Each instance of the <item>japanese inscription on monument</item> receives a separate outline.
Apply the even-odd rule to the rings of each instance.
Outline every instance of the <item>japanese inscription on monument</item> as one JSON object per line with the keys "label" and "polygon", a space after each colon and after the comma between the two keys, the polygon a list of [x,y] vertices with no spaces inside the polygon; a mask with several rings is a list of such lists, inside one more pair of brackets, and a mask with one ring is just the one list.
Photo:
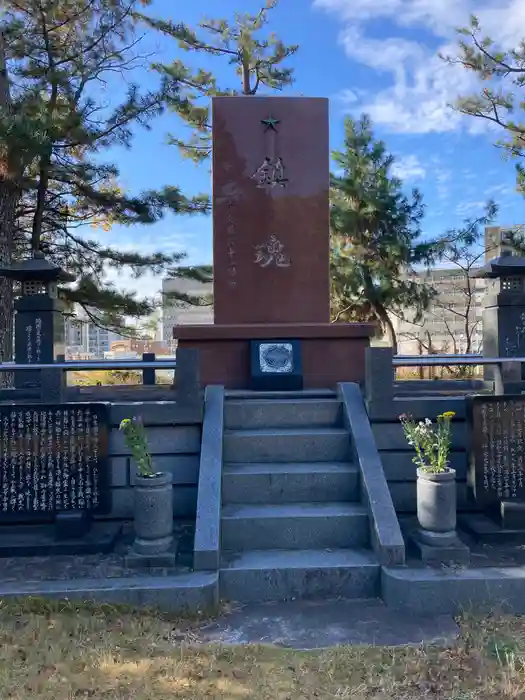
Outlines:
{"label": "japanese inscription on monument", "polygon": [[66,511],[86,511],[92,513],[107,513],[111,508],[111,495],[109,473],[107,462],[108,436],[108,410],[105,404],[78,404],[0,406],[0,520],[8,520],[20,515],[47,516]]}
{"label": "japanese inscription on monument", "polygon": [[273,264],[278,267],[290,267],[291,261],[284,249],[284,245],[280,242],[275,234],[272,234],[266,243],[257,245],[255,247],[255,257],[254,262],[264,268],[268,267]]}
{"label": "japanese inscription on monument", "polygon": [[477,503],[484,508],[496,507],[501,501],[514,500],[525,500],[525,396],[476,396],[467,398],[470,434],[470,468],[469,479]]}
{"label": "japanese inscription on monument", "polygon": [[285,187],[288,180],[285,176],[284,171],[284,166],[281,158],[278,158],[273,161],[270,157],[266,157],[262,165],[258,167],[252,177],[256,182],[258,188],[281,186],[281,187]]}
{"label": "japanese inscription on monument", "polygon": [[275,143],[275,137],[278,132],[276,127],[281,122],[270,114],[266,119],[262,119],[261,122],[265,127],[264,132],[269,132],[267,139],[267,146],[268,152],[263,162],[256,170],[251,177],[255,180],[258,188],[264,188],[285,187],[288,180],[285,176],[285,170],[282,157],[275,155],[276,146]]}

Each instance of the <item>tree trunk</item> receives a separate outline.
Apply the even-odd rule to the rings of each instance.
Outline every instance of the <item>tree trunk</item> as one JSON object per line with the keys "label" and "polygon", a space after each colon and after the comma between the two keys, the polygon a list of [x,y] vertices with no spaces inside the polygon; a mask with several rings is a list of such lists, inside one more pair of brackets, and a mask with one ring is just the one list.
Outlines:
{"label": "tree trunk", "polygon": [[[20,196],[20,192],[14,173],[12,154],[7,150],[0,162],[0,265],[10,265],[13,251],[13,238],[16,220],[16,209]],[[0,362],[10,361],[13,356],[13,286],[12,281],[0,275]],[[9,113],[11,103],[3,36],[0,32],[0,108]],[[12,386],[13,375],[1,372],[0,377],[0,387]]]}
{"label": "tree trunk", "polygon": [[[11,264],[13,241],[13,234],[16,218],[16,207],[19,196],[18,189],[10,180],[0,179],[0,265],[5,266]],[[12,360],[13,354],[13,321],[14,317],[13,306],[13,281],[0,275],[0,362],[6,362]],[[0,377],[0,387],[12,386],[12,375],[1,372]]]}
{"label": "tree trunk", "polygon": [[375,311],[388,337],[394,355],[397,354],[397,338],[395,330],[391,320],[385,308],[375,305]]}

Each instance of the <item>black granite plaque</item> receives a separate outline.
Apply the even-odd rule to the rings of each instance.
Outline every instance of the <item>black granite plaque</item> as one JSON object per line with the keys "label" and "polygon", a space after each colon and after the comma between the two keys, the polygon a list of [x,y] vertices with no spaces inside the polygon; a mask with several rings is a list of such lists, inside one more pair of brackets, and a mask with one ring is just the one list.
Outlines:
{"label": "black granite plaque", "polygon": [[502,501],[525,501],[525,395],[516,395],[492,396],[472,396],[467,398],[467,414],[469,425],[469,482],[478,505],[487,510],[498,510]]}
{"label": "black granite plaque", "polygon": [[86,512],[90,514],[103,514],[111,511],[111,483],[108,460],[109,414],[107,404],[69,403],[71,404],[0,405],[0,521],[53,519],[56,514],[67,512]]}

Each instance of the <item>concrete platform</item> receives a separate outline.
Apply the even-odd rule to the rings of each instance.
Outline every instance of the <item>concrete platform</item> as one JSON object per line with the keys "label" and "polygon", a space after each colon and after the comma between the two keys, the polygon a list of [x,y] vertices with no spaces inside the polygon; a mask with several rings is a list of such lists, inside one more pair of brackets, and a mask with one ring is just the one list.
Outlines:
{"label": "concrete platform", "polygon": [[225,645],[258,644],[269,644],[300,650],[312,650],[344,645],[419,645],[423,643],[449,646],[453,645],[460,631],[453,618],[449,615],[413,616],[391,611],[379,601],[359,600],[350,601],[338,600],[316,602],[303,601],[246,606],[220,618],[215,622],[192,630],[191,637],[198,643],[217,643]]}

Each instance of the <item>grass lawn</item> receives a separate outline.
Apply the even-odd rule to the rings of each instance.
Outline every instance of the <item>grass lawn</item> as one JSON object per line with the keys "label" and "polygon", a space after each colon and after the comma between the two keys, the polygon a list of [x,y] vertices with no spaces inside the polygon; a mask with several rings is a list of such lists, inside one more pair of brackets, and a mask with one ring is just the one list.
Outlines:
{"label": "grass lawn", "polygon": [[337,698],[395,700],[422,700],[427,698],[453,700],[496,700],[525,698],[525,619],[507,616],[461,619],[462,634],[454,647],[389,648],[347,647],[312,653],[297,652],[267,647],[192,647],[192,623],[109,608],[89,608],[58,604],[51,607],[39,601],[29,600],[0,606],[0,631],[2,647],[0,658],[0,700],[67,700],[87,698],[110,700],[166,700],[170,699],[201,700],[212,698],[263,700],[301,700]]}

